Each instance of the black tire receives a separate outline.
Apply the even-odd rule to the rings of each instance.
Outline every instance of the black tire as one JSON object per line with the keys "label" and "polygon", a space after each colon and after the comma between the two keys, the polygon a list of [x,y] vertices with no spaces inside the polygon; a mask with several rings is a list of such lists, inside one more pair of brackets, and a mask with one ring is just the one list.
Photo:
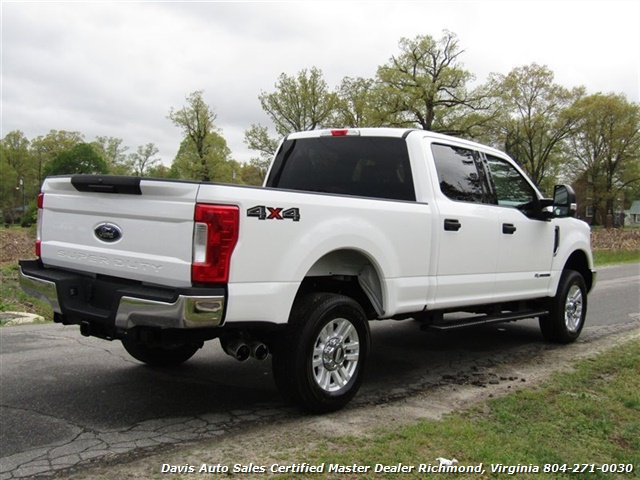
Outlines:
{"label": "black tire", "polygon": [[329,293],[313,293],[298,299],[292,310],[287,331],[275,342],[272,363],[275,381],[281,393],[288,399],[310,413],[323,413],[337,410],[345,406],[355,395],[362,384],[364,369],[369,350],[370,337],[368,321],[360,305],[350,297]]}
{"label": "black tire", "polygon": [[180,365],[190,359],[202,345],[200,344],[183,344],[170,347],[149,346],[134,339],[124,338],[122,343],[126,351],[134,358],[148,365],[159,367],[171,367]]}
{"label": "black tire", "polygon": [[548,340],[552,342],[566,344],[573,342],[578,338],[584,326],[587,310],[587,291],[584,279],[578,272],[571,270],[564,270],[561,276],[556,295],[549,302],[549,315],[540,317],[539,322],[542,334]]}

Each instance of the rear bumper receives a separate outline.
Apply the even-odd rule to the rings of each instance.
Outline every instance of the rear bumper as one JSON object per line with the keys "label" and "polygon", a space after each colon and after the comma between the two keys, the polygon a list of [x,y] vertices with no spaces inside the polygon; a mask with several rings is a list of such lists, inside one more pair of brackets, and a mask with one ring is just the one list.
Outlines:
{"label": "rear bumper", "polygon": [[186,329],[220,327],[224,320],[226,297],[226,287],[208,288],[169,288],[150,286],[117,278],[99,278],[65,270],[46,268],[37,260],[21,260],[19,278],[21,286],[25,292],[50,304],[56,315],[55,320],[67,324],[79,324],[88,323],[97,332],[103,332],[102,336],[109,338],[116,338],[137,327],[152,327],[166,329]]}

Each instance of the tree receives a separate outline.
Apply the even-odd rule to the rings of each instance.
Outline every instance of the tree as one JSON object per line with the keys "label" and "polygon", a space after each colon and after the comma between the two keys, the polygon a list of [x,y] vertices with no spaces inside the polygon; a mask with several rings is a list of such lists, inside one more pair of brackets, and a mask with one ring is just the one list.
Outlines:
{"label": "tree", "polygon": [[494,74],[490,81],[492,90],[501,92],[500,107],[501,115],[494,120],[492,128],[495,139],[499,139],[500,146],[515,160],[522,166],[534,183],[544,190],[548,190],[555,181],[553,175],[562,159],[561,152],[562,141],[575,130],[577,119],[569,108],[584,95],[585,91],[583,87],[568,89],[554,83],[554,74],[548,67],[535,64],[516,68],[507,75]]}
{"label": "tree", "polygon": [[0,186],[0,204],[8,219],[13,220],[23,214],[29,201],[34,197],[40,186],[36,182],[36,164],[30,150],[30,142],[23,132],[16,130],[7,133],[0,143],[0,175],[2,179]]}
{"label": "tree", "polygon": [[211,181],[204,178],[213,179],[218,182],[231,182],[235,181],[234,172],[238,173],[240,169],[239,165],[231,157],[231,151],[227,145],[226,140],[219,134],[215,132],[211,132],[205,139],[207,156],[203,159],[200,159],[195,145],[190,138],[185,138],[182,143],[174,161],[172,163],[170,177],[175,178],[203,181]]}
{"label": "tree", "polygon": [[399,41],[400,54],[391,58],[388,63],[378,68],[377,78],[386,99],[386,116],[395,116],[394,125],[402,124],[406,125],[417,124],[423,129],[452,134],[464,134],[452,119],[459,117],[453,113],[461,110],[472,111],[483,107],[481,103],[482,98],[468,91],[468,84],[474,79],[473,75],[462,67],[459,58],[464,51],[460,50],[457,36],[453,32],[444,31],[442,38],[437,40],[428,35],[420,35],[413,39],[403,38]]}
{"label": "tree", "polygon": [[270,93],[262,92],[259,97],[262,108],[269,116],[275,125],[277,132],[281,137],[295,131],[302,131],[313,130],[324,125],[325,121],[329,119],[334,109],[337,98],[335,93],[330,92],[321,70],[313,67],[309,70],[303,69],[295,76],[289,76],[283,73],[279,76],[275,91]]}
{"label": "tree", "polygon": [[177,111],[171,108],[168,117],[174,124],[182,130],[184,136],[193,145],[190,149],[190,157],[191,161],[198,162],[199,166],[189,170],[192,172],[198,171],[201,177],[193,180],[211,181],[214,178],[209,176],[211,169],[208,163],[211,156],[211,149],[216,145],[216,141],[210,141],[210,137],[215,131],[214,122],[217,116],[213,109],[207,105],[203,98],[204,91],[201,90],[193,92],[186,97],[187,104]]}
{"label": "tree", "polygon": [[63,152],[71,149],[75,146],[84,141],[84,136],[78,131],[50,130],[48,134],[44,136],[37,136],[31,143],[31,150],[36,160],[38,172],[37,177],[37,185],[41,185],[44,178],[43,174],[45,166],[59,154]]}
{"label": "tree", "polygon": [[250,165],[254,168],[251,171],[251,184],[261,184],[265,177],[270,164],[278,146],[279,141],[268,136],[268,128],[260,125],[253,124],[249,130],[245,131],[245,137],[244,141],[250,150],[253,150],[259,153],[259,157],[253,157],[250,161]]}
{"label": "tree", "polygon": [[52,161],[47,164],[44,170],[45,176],[77,174],[104,174],[108,172],[108,165],[89,143],[80,143],[71,148],[70,150],[59,153]]}
{"label": "tree", "polygon": [[139,146],[136,151],[130,154],[127,162],[130,169],[134,175],[141,176],[147,175],[150,170],[154,168],[159,164],[160,160],[159,158],[154,158],[159,152],[158,148],[153,143],[149,143],[143,146]]}
{"label": "tree", "polygon": [[123,175],[127,175],[131,173],[131,169],[128,161],[128,157],[126,153],[129,147],[123,145],[123,139],[119,138],[103,136],[98,136],[92,144],[94,149],[105,161],[108,167],[109,173]]}
{"label": "tree", "polygon": [[589,200],[593,209],[593,223],[598,224],[598,213],[604,209],[605,214],[614,216],[614,201],[620,196],[622,191],[640,181],[640,105],[628,101],[625,96],[614,94],[605,95],[600,93],[580,99],[573,107],[572,113],[578,120],[576,131],[568,138],[567,144],[570,153],[579,167],[579,170],[586,181],[590,196]]}
{"label": "tree", "polygon": [[390,113],[386,101],[384,89],[373,79],[344,77],[337,90],[337,100],[332,119],[332,125],[339,127],[373,127],[397,125],[406,125],[399,115]]}
{"label": "tree", "polygon": [[[337,102],[337,95],[330,91],[320,69],[313,67],[309,70],[303,69],[295,76],[290,76],[283,73],[279,76],[275,86],[275,91],[269,93],[262,91],[258,97],[262,108],[268,115],[274,124],[278,136],[282,137],[292,132],[312,130],[326,125],[330,120]],[[245,142],[251,149],[259,152],[261,158],[253,159],[256,166],[264,171],[264,166],[274,154],[279,140],[269,137],[267,127],[253,124],[245,133]]]}

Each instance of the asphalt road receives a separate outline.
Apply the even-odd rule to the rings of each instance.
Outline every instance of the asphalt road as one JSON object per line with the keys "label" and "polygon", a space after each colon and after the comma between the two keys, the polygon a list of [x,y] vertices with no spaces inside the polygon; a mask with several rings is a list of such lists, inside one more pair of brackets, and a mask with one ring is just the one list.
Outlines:
{"label": "asphalt road", "polygon": [[[180,368],[160,370],[145,366],[129,357],[120,343],[82,337],[77,328],[57,325],[34,325],[0,328],[0,480],[51,475],[62,470],[115,454],[135,453],[144,449],[217,436],[244,425],[302,415],[283,402],[273,384],[270,360],[240,363],[224,354],[216,341],[210,342],[190,361]],[[481,327],[457,332],[421,331],[416,321],[389,321],[372,323],[372,355],[365,383],[351,408],[358,408],[408,396],[445,380],[457,382],[487,382],[495,380],[481,374],[484,369],[522,356],[543,355],[546,349],[558,347],[544,343],[535,320]],[[579,342],[640,326],[640,264],[600,268],[596,290],[590,295],[587,323]]]}

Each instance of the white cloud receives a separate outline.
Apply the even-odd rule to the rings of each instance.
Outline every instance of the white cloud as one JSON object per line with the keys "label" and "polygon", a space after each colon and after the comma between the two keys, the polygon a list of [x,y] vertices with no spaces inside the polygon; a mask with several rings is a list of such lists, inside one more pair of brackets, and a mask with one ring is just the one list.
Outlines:
{"label": "white cloud", "polygon": [[181,108],[188,93],[201,89],[218,114],[217,122],[237,159],[246,160],[251,156],[243,144],[243,132],[253,123],[269,123],[256,98],[261,91],[271,91],[280,73],[292,74],[313,66],[321,68],[328,83],[335,87],[344,76],[370,76],[396,52],[399,39],[426,33],[438,38],[446,28],[459,36],[463,63],[482,83],[490,72],[507,73],[514,67],[536,63],[547,65],[555,72],[557,82],[569,87],[585,85],[589,92],[620,92],[636,103],[640,98],[640,4],[635,1],[467,1],[379,2],[343,2],[159,3],[54,3],[2,2],[2,135],[19,128],[30,138],[47,133],[51,129],[81,131],[90,141],[100,134],[122,138],[132,148],[151,142],[156,144],[165,163],[169,164],[179,147],[180,133],[166,117],[171,107]]}

